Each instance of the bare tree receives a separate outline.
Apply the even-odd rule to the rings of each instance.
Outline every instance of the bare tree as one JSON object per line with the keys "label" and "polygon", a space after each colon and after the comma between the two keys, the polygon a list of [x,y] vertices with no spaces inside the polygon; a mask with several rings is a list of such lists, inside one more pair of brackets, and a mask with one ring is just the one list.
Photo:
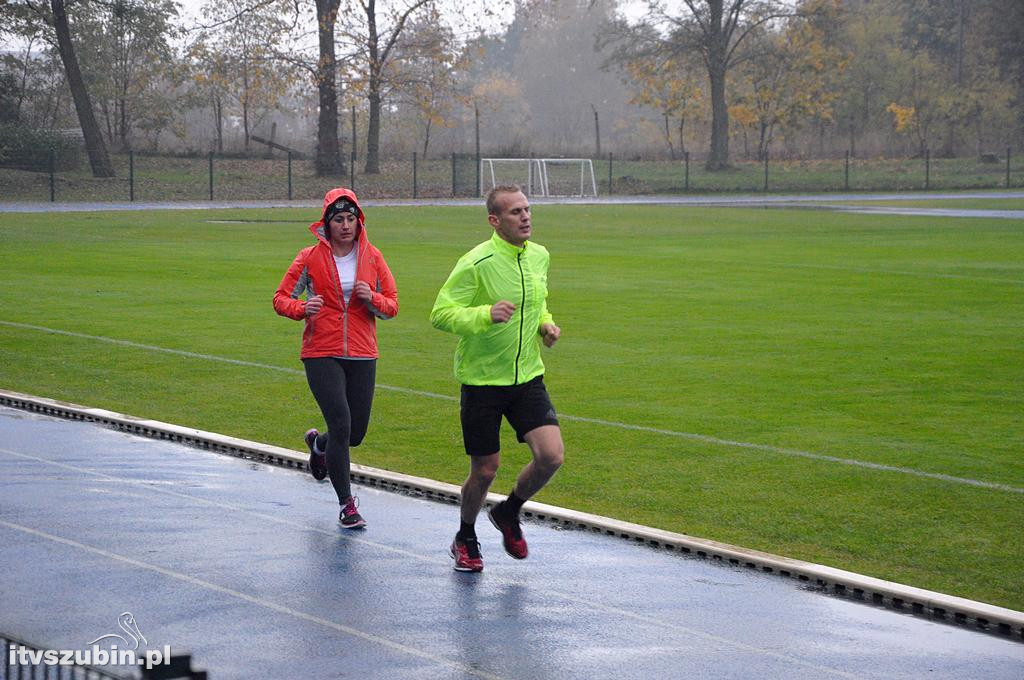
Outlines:
{"label": "bare tree", "polygon": [[319,107],[316,161],[316,171],[319,176],[336,176],[345,173],[338,133],[338,109],[336,84],[337,70],[335,47],[335,26],[337,19],[340,0],[315,0],[318,24],[319,56],[315,77],[318,89]]}
{"label": "bare tree", "polygon": [[369,116],[364,173],[369,174],[379,174],[380,121],[384,90],[388,83],[388,68],[395,54],[395,48],[412,15],[435,0],[406,0],[398,6],[384,10],[379,8],[376,0],[346,0],[346,9],[341,27],[341,31],[349,44],[356,47],[349,57],[353,68],[358,74],[368,102]]}
{"label": "bare tree", "polygon": [[95,116],[90,96],[83,77],[72,39],[71,32],[64,0],[49,0],[49,5],[33,0],[15,0],[6,7],[7,12],[20,12],[23,19],[29,20],[29,16],[36,21],[42,21],[54,34],[46,38],[55,44],[61,59],[84,139],[94,177],[113,177],[114,173],[107,147]]}

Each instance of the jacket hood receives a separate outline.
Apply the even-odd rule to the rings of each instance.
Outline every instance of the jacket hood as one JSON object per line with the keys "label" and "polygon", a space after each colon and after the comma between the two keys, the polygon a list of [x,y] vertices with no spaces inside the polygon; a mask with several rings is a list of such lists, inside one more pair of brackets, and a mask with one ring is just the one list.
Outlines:
{"label": "jacket hood", "polygon": [[324,224],[324,220],[328,207],[339,199],[345,199],[355,204],[359,212],[358,218],[359,228],[357,236],[358,243],[362,243],[366,241],[365,230],[365,218],[364,213],[354,192],[348,188],[341,187],[330,190],[324,196],[320,219],[310,225],[309,229],[317,239],[324,243],[328,243],[325,235]]}

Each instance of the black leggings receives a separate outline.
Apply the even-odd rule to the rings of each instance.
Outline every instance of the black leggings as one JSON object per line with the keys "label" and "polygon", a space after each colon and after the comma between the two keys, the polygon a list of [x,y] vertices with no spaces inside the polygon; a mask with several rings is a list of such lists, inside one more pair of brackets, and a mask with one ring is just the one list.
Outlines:
{"label": "black leggings", "polygon": [[329,477],[342,505],[351,496],[349,447],[359,446],[368,428],[375,382],[376,359],[350,360],[329,357],[303,359],[305,370],[310,389],[320,408],[329,431],[319,434],[316,445],[318,450],[326,452]]}

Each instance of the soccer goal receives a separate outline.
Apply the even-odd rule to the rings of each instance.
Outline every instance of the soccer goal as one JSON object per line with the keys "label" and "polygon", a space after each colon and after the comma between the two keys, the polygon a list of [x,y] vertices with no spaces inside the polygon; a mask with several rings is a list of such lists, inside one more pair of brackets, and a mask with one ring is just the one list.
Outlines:
{"label": "soccer goal", "polygon": [[480,193],[484,194],[495,186],[514,183],[520,185],[528,196],[551,197],[584,197],[597,195],[597,187],[591,159],[581,158],[532,158],[528,159],[490,158],[482,158],[481,162],[480,175],[481,182]]}

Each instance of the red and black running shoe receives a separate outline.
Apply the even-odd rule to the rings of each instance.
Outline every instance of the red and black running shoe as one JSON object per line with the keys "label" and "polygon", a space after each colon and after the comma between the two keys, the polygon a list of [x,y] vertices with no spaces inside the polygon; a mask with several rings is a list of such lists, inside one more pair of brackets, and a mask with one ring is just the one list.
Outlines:
{"label": "red and black running shoe", "polygon": [[350,496],[342,508],[339,515],[339,521],[343,528],[350,529],[358,529],[366,526],[366,522],[361,516],[357,510],[358,504],[358,498],[354,496]]}
{"label": "red and black running shoe", "polygon": [[457,571],[468,572],[481,572],[483,569],[483,563],[479,543],[476,539],[460,539],[457,535],[450,547],[450,555],[455,561],[454,569]]}
{"label": "red and black running shoe", "polygon": [[319,433],[317,429],[311,428],[305,434],[304,439],[310,451],[309,466],[311,473],[316,480],[321,481],[327,477],[328,471],[326,459],[326,455],[322,453],[317,453],[315,449],[315,443]]}
{"label": "red and black running shoe", "polygon": [[516,559],[525,559],[528,555],[528,547],[521,530],[518,515],[514,515],[505,511],[504,501],[491,508],[488,512],[488,516],[491,522],[502,534],[504,548],[509,555]]}

